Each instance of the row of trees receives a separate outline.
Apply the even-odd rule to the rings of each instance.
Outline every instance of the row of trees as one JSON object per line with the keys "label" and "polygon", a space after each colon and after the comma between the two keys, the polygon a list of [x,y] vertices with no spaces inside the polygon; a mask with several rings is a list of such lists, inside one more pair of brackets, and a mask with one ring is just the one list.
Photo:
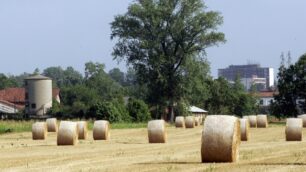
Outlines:
{"label": "row of trees", "polygon": [[[98,63],[89,62],[85,64],[85,70],[83,74],[70,67],[64,69],[60,67],[49,67],[42,71],[42,74],[53,79],[53,87],[57,87],[61,89],[61,105],[54,101],[54,105],[49,113],[58,117],[79,118],[94,118],[109,119],[112,121],[134,121],[138,122],[145,121],[151,118],[159,118],[164,115],[166,106],[159,110],[157,109],[149,91],[145,84],[141,84],[137,81],[137,77],[134,70],[130,68],[126,73],[117,68],[112,69],[108,73],[104,70],[105,65]],[[181,86],[186,90],[186,94],[177,101],[174,110],[176,115],[187,115],[187,109],[189,105],[194,105],[206,109],[212,114],[235,114],[241,116],[256,113],[256,98],[250,94],[246,93],[238,78],[234,84],[232,84],[222,78],[214,79],[210,76],[209,69],[209,62],[206,60],[199,63],[189,64],[190,69]],[[11,84],[15,82],[15,78],[24,78],[32,74],[23,74],[19,76],[8,76],[1,74],[2,78],[5,78],[6,82],[1,82],[4,88],[15,87],[23,87],[23,85]],[[33,74],[39,73],[37,69]],[[151,112],[149,111],[150,106]]]}
{"label": "row of trees", "polygon": [[[116,16],[111,25],[111,39],[116,40],[113,52],[114,59],[127,62],[129,68],[126,74],[116,68],[106,73],[103,64],[90,62],[85,64],[84,76],[70,67],[63,69],[59,67],[51,67],[44,70],[43,74],[54,79],[54,86],[61,88],[62,101],[64,106],[55,106],[50,113],[78,115],[89,117],[93,116],[101,118],[109,118],[114,121],[129,120],[148,120],[147,113],[143,112],[141,118],[134,114],[132,106],[141,106],[142,111],[147,109],[146,104],[150,107],[152,117],[157,118],[163,117],[173,122],[175,114],[186,114],[186,108],[191,104],[207,109],[210,113],[221,114],[231,114],[244,115],[255,113],[256,109],[255,98],[250,94],[245,93],[238,79],[233,85],[221,78],[214,80],[210,75],[210,66],[206,58],[206,48],[226,42],[223,32],[218,32],[218,28],[223,22],[222,16],[218,12],[208,11],[202,0],[136,0],[129,7],[125,14]],[[132,104],[127,106],[123,97],[129,97],[133,98]]]}
{"label": "row of trees", "polygon": [[279,69],[278,78],[278,82],[277,86],[278,90],[278,94],[275,95],[275,100],[272,104],[271,113],[279,117],[295,117],[299,114],[306,112],[306,95],[305,91],[306,87],[306,54],[302,55],[296,63],[291,64],[290,55],[289,53],[288,57],[289,61],[286,65],[284,55],[281,56],[282,62]]}

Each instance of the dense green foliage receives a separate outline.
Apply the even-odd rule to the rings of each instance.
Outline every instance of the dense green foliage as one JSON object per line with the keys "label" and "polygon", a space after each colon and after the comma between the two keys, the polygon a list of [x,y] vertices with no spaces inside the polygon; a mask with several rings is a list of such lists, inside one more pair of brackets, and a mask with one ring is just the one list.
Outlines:
{"label": "dense green foliage", "polygon": [[306,89],[306,54],[303,54],[295,64],[289,64],[286,66],[284,62],[284,57],[282,57],[282,61],[277,78],[278,78],[278,82],[277,86],[278,90],[278,94],[274,97],[276,101],[272,104],[272,108],[271,110],[273,114],[279,117],[295,117],[299,114],[305,113],[306,109],[305,103],[306,97],[305,91]]}
{"label": "dense green foliage", "polygon": [[173,110],[174,103],[178,101],[186,94],[183,82],[185,75],[184,71],[187,65],[187,62],[193,60],[200,61],[202,58],[201,54],[205,53],[206,48],[217,44],[224,41],[224,33],[216,32],[218,27],[222,22],[222,18],[217,12],[207,11],[202,0],[159,0],[155,1],[149,0],[135,0],[129,7],[127,13],[116,16],[114,21],[111,24],[112,33],[111,38],[116,38],[118,41],[114,48],[113,54],[116,59],[125,59],[129,65],[134,66],[138,82],[146,84],[148,91],[148,102],[152,105],[160,105],[170,107],[169,113],[171,114],[171,122],[174,119]]}
{"label": "dense green foliage", "polygon": [[[116,16],[111,25],[111,38],[117,41],[113,53],[115,59],[126,61],[128,66],[127,72],[121,71],[118,67],[106,72],[104,64],[91,62],[87,62],[83,74],[68,66],[65,70],[61,67],[50,67],[43,70],[42,74],[53,79],[53,86],[60,88],[61,104],[55,103],[49,114],[62,118],[86,118],[105,119],[111,122],[145,122],[153,118],[165,118],[173,121],[175,115],[188,115],[189,106],[194,105],[208,110],[210,114],[235,114],[240,116],[255,113],[257,109],[256,100],[253,94],[246,93],[238,80],[233,84],[222,78],[213,79],[210,73],[210,65],[206,57],[206,48],[225,42],[224,34],[217,31],[222,22],[222,18],[219,13],[207,10],[202,0],[136,0],[129,7],[125,14]],[[29,75],[25,73],[19,76],[10,76],[0,75],[0,89],[10,87],[23,86],[23,78]],[[34,73],[41,73],[36,68]]]}
{"label": "dense green foliage", "polygon": [[234,84],[231,84],[223,78],[219,78],[215,80],[209,82],[210,86],[209,85],[210,93],[212,95],[209,96],[207,101],[206,102],[206,109],[212,114],[234,114],[240,116],[255,114],[257,113],[258,109],[257,100],[255,94],[245,92],[243,87],[239,80],[238,76]]}
{"label": "dense green foliage", "polygon": [[136,99],[130,99],[128,103],[127,107],[129,114],[134,122],[142,122],[150,120],[151,118],[148,106],[147,105],[144,101]]}

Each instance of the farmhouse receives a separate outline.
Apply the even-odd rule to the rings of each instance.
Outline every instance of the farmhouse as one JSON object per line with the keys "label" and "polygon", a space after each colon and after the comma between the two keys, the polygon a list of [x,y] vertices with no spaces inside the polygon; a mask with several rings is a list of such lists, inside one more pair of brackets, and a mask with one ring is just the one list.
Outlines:
{"label": "farmhouse", "polygon": [[195,106],[190,106],[188,111],[194,115],[196,117],[202,117],[206,115],[207,115],[208,111],[202,109]]}
{"label": "farmhouse", "polygon": [[[26,104],[26,89],[24,88],[9,88],[1,90],[0,91],[0,113],[17,113],[25,108]],[[52,96],[56,101],[60,102],[60,89],[56,88],[55,88],[53,89],[52,90]]]}

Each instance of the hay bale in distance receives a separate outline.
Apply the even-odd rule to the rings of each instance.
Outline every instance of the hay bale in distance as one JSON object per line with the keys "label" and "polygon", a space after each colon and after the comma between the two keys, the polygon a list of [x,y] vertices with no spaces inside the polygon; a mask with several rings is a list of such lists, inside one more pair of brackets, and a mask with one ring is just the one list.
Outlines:
{"label": "hay bale in distance", "polygon": [[185,118],[182,116],[177,116],[175,120],[175,124],[176,128],[185,128]]}
{"label": "hay bale in distance", "polygon": [[250,124],[248,119],[240,119],[240,123],[241,137],[241,141],[248,141],[249,139],[249,132]]}
{"label": "hay bale in distance", "polygon": [[303,122],[303,127],[306,128],[306,114],[302,114],[304,115],[299,115],[298,118],[301,118]]}
{"label": "hay bale in distance", "polygon": [[83,139],[81,140],[86,140],[88,136],[88,125],[86,121],[79,121],[78,123],[77,121],[78,133],[78,138],[79,140]]}
{"label": "hay bale in distance", "polygon": [[302,141],[302,136],[303,124],[303,120],[298,118],[288,118],[286,122],[286,128],[285,132],[286,136],[286,141]]}
{"label": "hay bale in distance", "polygon": [[76,145],[78,142],[78,130],[77,123],[75,122],[65,121],[61,121],[60,124],[59,129],[57,135],[57,145]]}
{"label": "hay bale in distance", "polygon": [[202,162],[234,162],[238,161],[239,153],[239,148],[241,140],[240,137],[241,136],[240,129],[240,123],[238,118],[232,116],[220,115],[211,115],[206,117],[204,124],[204,128],[202,134],[202,139],[201,152]]}
{"label": "hay bale in distance", "polygon": [[110,138],[110,134],[109,129],[110,131],[110,125],[108,121],[104,120],[99,120],[94,122],[93,132],[93,136],[94,140],[109,140]]}
{"label": "hay bale in distance", "polygon": [[47,138],[47,124],[44,122],[34,122],[36,123],[32,124],[32,139],[35,140],[43,140]]}
{"label": "hay bale in distance", "polygon": [[48,132],[57,132],[58,131],[57,120],[56,118],[49,118],[46,120]]}
{"label": "hay bale in distance", "polygon": [[250,124],[251,129],[252,128],[256,128],[257,126],[257,117],[254,115],[250,115],[252,116],[248,116],[248,117]]}
{"label": "hay bale in distance", "polygon": [[243,119],[249,119],[249,116],[243,116],[242,120]]}
{"label": "hay bale in distance", "polygon": [[268,126],[268,122],[267,115],[257,115],[257,127],[260,128],[267,128]]}
{"label": "hay bale in distance", "polygon": [[185,119],[185,127],[188,128],[194,128],[195,126],[195,117],[193,116],[187,116]]}
{"label": "hay bale in distance", "polygon": [[200,124],[200,117],[195,117],[195,126],[199,126]]}
{"label": "hay bale in distance", "polygon": [[166,143],[167,138],[165,122],[164,120],[153,120],[148,122],[148,135],[149,143]]}

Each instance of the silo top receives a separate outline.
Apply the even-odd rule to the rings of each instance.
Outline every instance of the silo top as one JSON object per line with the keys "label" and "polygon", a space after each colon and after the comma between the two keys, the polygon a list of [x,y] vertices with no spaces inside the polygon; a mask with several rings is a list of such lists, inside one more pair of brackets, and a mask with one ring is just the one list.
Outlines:
{"label": "silo top", "polygon": [[25,78],[25,80],[51,80],[51,78],[43,76],[44,75],[36,75],[32,76]]}

